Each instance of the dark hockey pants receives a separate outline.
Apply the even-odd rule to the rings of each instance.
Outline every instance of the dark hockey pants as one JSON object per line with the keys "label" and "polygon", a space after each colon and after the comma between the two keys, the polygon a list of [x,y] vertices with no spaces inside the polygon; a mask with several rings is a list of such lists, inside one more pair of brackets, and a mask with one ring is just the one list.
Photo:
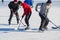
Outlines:
{"label": "dark hockey pants", "polygon": [[49,24],[49,19],[44,17],[43,15],[39,14],[39,15],[41,18],[41,24],[39,29],[46,28],[47,28],[48,22]]}
{"label": "dark hockey pants", "polygon": [[29,20],[31,16],[31,13],[27,14],[25,18],[25,22],[27,25],[28,28],[29,26]]}
{"label": "dark hockey pants", "polygon": [[18,12],[14,13],[11,11],[10,18],[9,17],[9,21],[11,24],[11,20],[13,16],[13,14],[15,14],[17,21],[18,24],[19,22],[19,17]]}

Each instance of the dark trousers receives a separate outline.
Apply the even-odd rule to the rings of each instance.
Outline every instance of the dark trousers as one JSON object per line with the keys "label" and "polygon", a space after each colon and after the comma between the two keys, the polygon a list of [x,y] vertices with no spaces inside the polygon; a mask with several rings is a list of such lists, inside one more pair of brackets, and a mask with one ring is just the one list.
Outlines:
{"label": "dark trousers", "polygon": [[41,18],[41,24],[39,29],[46,28],[47,28],[48,22],[49,24],[49,19],[45,17],[44,18],[45,14],[44,16],[39,13],[39,15]]}
{"label": "dark trousers", "polygon": [[16,15],[17,23],[19,23],[19,17],[18,12],[13,13],[11,10],[9,21],[10,23],[13,16],[14,13]]}
{"label": "dark trousers", "polygon": [[31,14],[30,12],[29,14],[27,14],[25,18],[25,22],[27,25],[28,28],[29,26],[29,21]]}

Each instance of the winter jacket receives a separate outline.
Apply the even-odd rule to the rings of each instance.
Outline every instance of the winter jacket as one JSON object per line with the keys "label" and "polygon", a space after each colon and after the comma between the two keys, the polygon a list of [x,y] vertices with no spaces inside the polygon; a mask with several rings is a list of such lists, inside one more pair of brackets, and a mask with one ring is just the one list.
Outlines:
{"label": "winter jacket", "polygon": [[40,8],[40,12],[38,12],[42,15],[47,15],[48,11],[49,10],[45,7],[47,6],[46,3],[38,3],[36,6],[35,10],[38,11],[37,8],[38,6],[42,6]]}
{"label": "winter jacket", "polygon": [[9,8],[14,10],[12,11],[14,12],[18,11],[19,7],[18,3],[16,4],[15,5],[14,1],[11,1],[8,5]]}
{"label": "winter jacket", "polygon": [[27,3],[23,3],[21,4],[24,10],[24,12],[22,16],[24,16],[32,12],[31,8]]}

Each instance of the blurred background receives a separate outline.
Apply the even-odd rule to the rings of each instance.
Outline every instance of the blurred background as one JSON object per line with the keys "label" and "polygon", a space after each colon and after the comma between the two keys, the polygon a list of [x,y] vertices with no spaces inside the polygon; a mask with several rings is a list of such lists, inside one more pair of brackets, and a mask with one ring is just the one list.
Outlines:
{"label": "blurred background", "polygon": [[[12,0],[0,0],[0,6],[7,6],[10,1],[14,1]],[[60,4],[60,0],[51,0],[53,5],[54,6],[58,6],[59,8]],[[42,3],[43,1],[43,3],[47,1],[48,0],[32,0],[33,2],[34,7],[37,3]],[[25,0],[19,0],[23,2]]]}

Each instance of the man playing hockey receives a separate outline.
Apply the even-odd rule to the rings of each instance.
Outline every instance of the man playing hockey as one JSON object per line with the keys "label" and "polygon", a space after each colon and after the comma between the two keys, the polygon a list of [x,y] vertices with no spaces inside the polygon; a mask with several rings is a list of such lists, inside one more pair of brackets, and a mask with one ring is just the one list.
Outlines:
{"label": "man playing hockey", "polygon": [[38,3],[36,6],[36,11],[38,11],[37,8],[38,6],[42,6],[39,8],[41,8],[39,14],[39,15],[41,18],[41,24],[39,30],[43,31],[46,30],[47,30],[47,26],[49,22],[49,19],[47,18],[47,14],[49,10],[51,2],[51,0],[49,0],[45,3]]}
{"label": "man playing hockey", "polygon": [[10,12],[10,17],[8,21],[9,21],[9,26],[11,24],[11,20],[13,16],[14,13],[16,15],[17,23],[18,25],[19,21],[19,17],[18,12],[19,7],[18,2],[17,0],[13,0],[15,1],[11,1],[8,5],[9,8],[11,13]]}
{"label": "man playing hockey", "polygon": [[22,19],[25,15],[25,22],[27,26],[25,29],[25,30],[29,29],[29,20],[32,13],[31,7],[26,3],[25,2],[23,3],[20,1],[18,2],[20,6],[21,4],[22,8],[23,6],[24,12],[22,16]]}

